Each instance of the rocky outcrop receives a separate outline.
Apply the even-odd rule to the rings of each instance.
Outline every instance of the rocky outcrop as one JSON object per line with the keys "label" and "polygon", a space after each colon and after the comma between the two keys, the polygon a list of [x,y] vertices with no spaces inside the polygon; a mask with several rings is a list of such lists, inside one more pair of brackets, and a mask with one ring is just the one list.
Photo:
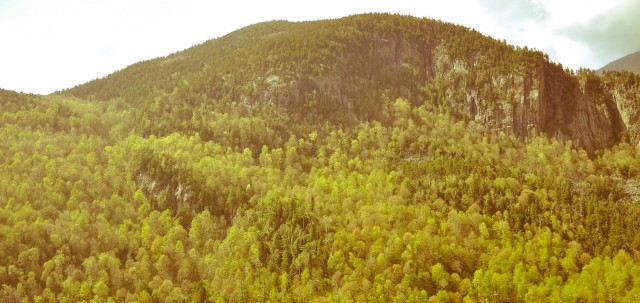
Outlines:
{"label": "rocky outcrop", "polygon": [[349,56],[349,60],[332,69],[325,69],[321,65],[316,71],[305,74],[269,74],[255,80],[257,86],[264,88],[251,95],[243,96],[243,100],[249,104],[271,102],[308,113],[318,110],[343,112],[345,116],[367,119],[378,119],[385,98],[406,98],[415,105],[427,104],[436,110],[444,111],[465,120],[483,124],[496,131],[510,133],[523,137],[544,133],[583,148],[590,154],[619,142],[627,137],[627,127],[639,118],[639,114],[628,109],[620,110],[620,105],[629,103],[623,88],[611,89],[593,72],[581,71],[576,74],[548,61],[542,53],[516,49],[509,50],[524,59],[513,59],[502,68],[494,66],[496,61],[491,55],[480,52],[467,56],[452,56],[452,47],[444,43],[429,45],[412,41],[399,35],[388,37],[373,34],[370,41],[368,53]]}
{"label": "rocky outcrop", "polygon": [[[500,73],[492,73],[483,85],[478,78],[469,80],[476,85],[461,87],[453,81],[444,81],[450,84],[445,88],[447,96],[453,96],[457,90],[465,90],[467,104],[452,104],[455,110],[464,111],[473,121],[487,125],[492,129],[525,137],[540,133],[545,133],[564,141],[570,140],[591,154],[597,150],[609,147],[623,139],[628,121],[624,120],[617,106],[621,97],[614,91],[610,91],[601,85],[601,80],[591,72],[582,71],[584,80],[579,82],[580,75],[575,75],[546,60],[541,60],[535,65],[523,66]],[[470,77],[479,73],[476,69],[482,64],[476,61],[473,65],[459,60],[452,60],[444,53],[436,51],[437,56],[435,67],[439,79],[450,79]],[[460,102],[453,97],[449,102]],[[453,63],[447,68],[446,62]]]}
{"label": "rocky outcrop", "polygon": [[624,71],[622,72],[605,72],[601,79],[605,91],[610,93],[612,100],[619,112],[622,120],[626,128],[626,132],[623,138],[636,145],[640,144],[640,76],[629,72]]}

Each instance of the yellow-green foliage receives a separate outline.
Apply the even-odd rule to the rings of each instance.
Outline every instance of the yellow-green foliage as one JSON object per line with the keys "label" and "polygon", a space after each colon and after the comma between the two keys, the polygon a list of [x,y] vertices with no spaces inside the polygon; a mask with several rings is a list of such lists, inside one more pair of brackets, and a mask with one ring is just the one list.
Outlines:
{"label": "yellow-green foliage", "polygon": [[4,92],[0,120],[0,301],[75,302],[85,301],[140,302],[346,302],[481,302],[597,302],[608,301],[635,302],[640,291],[640,243],[638,156],[636,148],[623,143],[592,160],[584,152],[542,136],[524,141],[450,118],[399,99],[388,103],[387,124],[368,122],[345,128],[329,123],[289,123],[289,116],[272,106],[248,111],[235,104],[223,109],[200,104],[193,108],[191,121],[182,118],[166,95],[159,96],[169,109],[156,110],[153,125],[141,126],[140,112],[122,100],[92,102],[62,97],[35,97]]}

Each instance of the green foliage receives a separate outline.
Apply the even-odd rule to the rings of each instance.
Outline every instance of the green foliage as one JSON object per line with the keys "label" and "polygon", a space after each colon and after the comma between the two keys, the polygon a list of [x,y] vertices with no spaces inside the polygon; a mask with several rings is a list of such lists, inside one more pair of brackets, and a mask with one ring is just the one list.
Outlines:
{"label": "green foliage", "polygon": [[[522,139],[477,125],[457,109],[459,98],[452,86],[486,86],[485,95],[502,93],[489,83],[513,62],[532,64],[545,58],[541,53],[513,49],[470,30],[434,21],[383,15],[364,15],[329,21],[323,27],[313,23],[270,22],[244,29],[179,54],[139,64],[114,75],[64,92],[92,100],[63,96],[30,96],[0,90],[0,301],[78,302],[87,301],[128,302],[531,302],[557,301],[568,302],[636,301],[640,290],[640,207],[640,160],[636,147],[625,142],[590,159],[584,151],[543,135]],[[344,49],[349,42],[365,50],[372,38],[383,45],[398,36],[428,44],[444,40],[448,57],[481,66],[474,77],[435,74],[410,63],[391,74],[377,61],[387,55],[367,54],[373,64],[364,64]],[[344,85],[337,88],[354,103],[348,104],[318,90],[336,73],[343,73]],[[585,72],[583,89],[598,91],[597,86],[617,85],[611,73],[600,79]],[[299,98],[279,90],[293,78],[302,89]],[[411,77],[435,78],[428,83],[400,84]],[[355,108],[355,116],[339,113],[343,106]],[[624,85],[633,86],[637,79],[629,75]],[[487,49],[484,55],[473,50]],[[460,40],[445,38],[455,34]]]}

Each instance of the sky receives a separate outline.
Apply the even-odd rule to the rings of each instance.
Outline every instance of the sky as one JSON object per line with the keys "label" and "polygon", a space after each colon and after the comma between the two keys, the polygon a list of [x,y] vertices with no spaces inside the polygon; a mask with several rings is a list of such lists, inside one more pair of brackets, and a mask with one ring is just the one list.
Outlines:
{"label": "sky", "polygon": [[634,0],[354,0],[293,1],[289,0],[256,1],[252,0],[217,1],[193,0],[0,0],[0,88],[30,93],[47,94],[105,76],[139,61],[165,56],[258,22],[272,20],[302,21],[335,18],[366,12],[386,12],[433,18],[473,28],[482,33],[515,45],[539,49],[549,54],[552,60],[572,69],[583,67],[598,69],[607,63],[640,49],[640,1]]}

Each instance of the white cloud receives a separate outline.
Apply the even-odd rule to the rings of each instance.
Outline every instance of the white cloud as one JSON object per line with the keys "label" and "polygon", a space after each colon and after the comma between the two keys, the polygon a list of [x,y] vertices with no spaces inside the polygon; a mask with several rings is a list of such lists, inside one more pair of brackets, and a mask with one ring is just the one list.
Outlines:
{"label": "white cloud", "polygon": [[300,1],[283,0],[265,1],[243,0],[222,2],[201,0],[64,0],[60,1],[40,0],[3,0],[0,8],[0,87],[30,92],[45,93],[73,86],[110,73],[138,61],[166,55],[257,22],[278,19],[295,21],[334,18],[365,12],[388,12],[430,17],[475,28],[485,34],[519,45],[533,47],[550,53],[551,58],[573,68],[581,66],[595,67],[602,62],[602,56],[596,54],[588,39],[579,39],[567,29],[586,28],[607,13],[620,8],[624,0],[447,0],[376,0],[360,1],[356,0]]}
{"label": "white cloud", "polygon": [[541,4],[545,7],[549,14],[551,22],[554,28],[562,28],[579,24],[589,23],[594,19],[620,6],[623,2],[623,0],[608,0],[604,1],[600,0],[562,0],[558,1],[548,0],[540,0]]}

